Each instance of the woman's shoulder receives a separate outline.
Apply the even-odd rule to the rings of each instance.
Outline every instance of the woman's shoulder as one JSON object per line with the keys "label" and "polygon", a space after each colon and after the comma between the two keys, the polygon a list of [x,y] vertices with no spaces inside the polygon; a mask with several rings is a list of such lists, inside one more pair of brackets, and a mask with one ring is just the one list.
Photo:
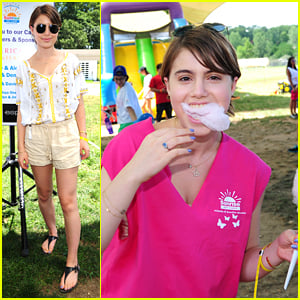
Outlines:
{"label": "woman's shoulder", "polygon": [[133,124],[125,128],[110,141],[109,146],[118,148],[121,146],[127,145],[127,146],[131,145],[135,147],[140,144],[147,135],[153,131],[154,131],[152,123],[151,118],[144,120]]}
{"label": "woman's shoulder", "polygon": [[238,162],[238,164],[244,163],[246,165],[254,165],[269,168],[269,167],[266,162],[265,162],[254,152],[238,141],[228,135],[223,133],[223,145],[225,145],[225,151],[228,151],[228,156],[232,157],[235,162]]}
{"label": "woman's shoulder", "polygon": [[[78,57],[76,55],[69,51],[64,51],[66,57],[70,59],[78,59]],[[61,51],[63,51],[62,49]]]}
{"label": "woman's shoulder", "polygon": [[17,62],[16,67],[16,73],[17,73],[16,75],[17,77],[23,75],[27,74],[30,67],[28,60],[21,60]]}
{"label": "woman's shoulder", "polygon": [[176,127],[176,118],[170,118],[172,119],[165,120],[154,124],[153,126],[155,130],[160,130],[160,129]]}
{"label": "woman's shoulder", "polygon": [[[107,170],[113,166],[119,166],[119,164],[126,164],[131,158],[137,150],[144,139],[144,138],[154,130],[152,124],[150,117],[149,119],[135,123],[125,128],[110,141],[106,147],[103,154],[101,162],[102,166],[105,166]],[[114,158],[112,161],[112,157]]]}

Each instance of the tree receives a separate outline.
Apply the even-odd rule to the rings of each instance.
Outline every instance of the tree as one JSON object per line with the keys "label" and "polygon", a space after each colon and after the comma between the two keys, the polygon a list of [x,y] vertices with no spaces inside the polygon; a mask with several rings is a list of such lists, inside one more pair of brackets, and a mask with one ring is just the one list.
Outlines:
{"label": "tree", "polygon": [[66,49],[82,49],[87,48],[88,42],[87,33],[83,30],[83,26],[79,23],[71,19],[63,21],[62,30],[60,31],[60,35],[58,40],[59,42],[59,48]]}
{"label": "tree", "polygon": [[294,56],[294,51],[292,45],[287,43],[280,43],[280,44],[277,49],[277,50],[274,54],[274,58],[280,58],[286,55],[290,56]]}
{"label": "tree", "polygon": [[56,2],[55,6],[60,14],[62,19],[62,26],[59,39],[57,45],[58,49],[59,48],[84,49],[82,48],[100,49],[100,2]]}
{"label": "tree", "polygon": [[237,54],[238,58],[250,58],[254,57],[253,52],[253,46],[249,39],[250,38],[243,38],[243,46],[238,46],[237,49]]}
{"label": "tree", "polygon": [[254,45],[253,50],[255,57],[261,58],[264,57],[266,48],[266,33],[260,30],[255,32],[254,31],[253,43]]}
{"label": "tree", "polygon": [[298,44],[298,30],[297,26],[291,26],[288,32],[289,42],[292,46],[296,47]]}
{"label": "tree", "polygon": [[271,28],[254,26],[250,27],[239,26],[234,28],[230,28],[229,33],[229,39],[237,51],[238,58],[266,57],[275,58],[279,58],[285,55],[292,55],[298,57],[298,25],[282,25],[280,26]]}
{"label": "tree", "polygon": [[238,46],[243,45],[243,43],[241,35],[237,32],[234,31],[230,33],[229,38],[230,42],[231,42],[235,49],[237,49]]}

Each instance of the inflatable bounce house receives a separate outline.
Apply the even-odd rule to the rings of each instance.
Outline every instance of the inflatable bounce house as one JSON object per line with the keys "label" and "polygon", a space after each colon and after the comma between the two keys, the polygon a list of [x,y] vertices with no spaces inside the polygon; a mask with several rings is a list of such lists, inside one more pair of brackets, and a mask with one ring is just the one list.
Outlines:
{"label": "inflatable bounce house", "polygon": [[[113,68],[117,65],[124,65],[129,76],[129,80],[138,94],[142,88],[142,78],[138,71],[140,67],[145,66],[152,75],[156,75],[156,64],[161,63],[173,30],[178,27],[187,25],[187,21],[184,19],[182,9],[180,4],[175,2],[117,2],[106,2],[101,4],[101,99],[102,111],[105,111],[111,118],[112,123],[116,121],[116,113],[114,112],[117,92],[116,85],[113,81]],[[125,17],[131,19],[139,15],[140,21],[130,26],[126,26],[128,22]],[[144,14],[155,13],[151,21],[146,21]]]}

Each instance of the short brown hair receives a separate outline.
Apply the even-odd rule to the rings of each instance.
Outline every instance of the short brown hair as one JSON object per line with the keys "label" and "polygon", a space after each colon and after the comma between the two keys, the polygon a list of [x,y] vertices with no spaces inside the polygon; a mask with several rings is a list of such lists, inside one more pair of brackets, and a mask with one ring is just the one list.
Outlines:
{"label": "short brown hair", "polygon": [[40,6],[36,7],[32,14],[30,18],[29,25],[29,27],[34,25],[34,24],[36,20],[40,15],[44,15],[48,17],[52,23],[61,27],[62,24],[60,16],[58,12],[55,7],[47,4],[47,5]]}
{"label": "short brown hair", "polygon": [[[201,25],[188,30],[182,35],[174,38],[171,43],[166,52],[161,70],[161,76],[164,83],[164,77],[169,78],[170,72],[174,61],[182,49],[187,49],[193,54],[200,64],[212,71],[229,75],[233,78],[242,76],[241,75],[235,50],[229,41],[225,37],[223,34],[211,28],[208,28]],[[229,113],[234,115],[232,104],[230,104]]]}

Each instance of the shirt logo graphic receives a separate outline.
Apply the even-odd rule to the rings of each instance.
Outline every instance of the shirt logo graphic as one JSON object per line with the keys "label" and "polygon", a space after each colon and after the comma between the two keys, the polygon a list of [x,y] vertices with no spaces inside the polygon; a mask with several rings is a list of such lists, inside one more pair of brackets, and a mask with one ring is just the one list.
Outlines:
{"label": "shirt logo graphic", "polygon": [[222,210],[236,211],[240,211],[241,200],[243,199],[239,198],[235,191],[231,192],[227,191],[229,190],[227,188],[226,192],[220,192],[221,196],[219,198],[220,202],[220,206]]}

